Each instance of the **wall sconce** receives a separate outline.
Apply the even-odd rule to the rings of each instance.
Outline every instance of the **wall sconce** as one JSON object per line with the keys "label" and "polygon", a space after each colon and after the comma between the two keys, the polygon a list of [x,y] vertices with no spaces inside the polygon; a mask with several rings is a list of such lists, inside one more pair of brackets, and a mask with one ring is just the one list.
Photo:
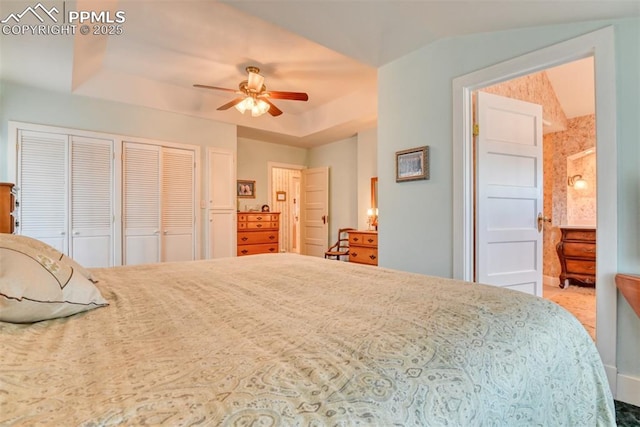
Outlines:
{"label": "wall sconce", "polygon": [[568,178],[568,186],[572,186],[576,189],[583,189],[587,187],[587,182],[581,177],[583,176],[578,174],[572,176]]}

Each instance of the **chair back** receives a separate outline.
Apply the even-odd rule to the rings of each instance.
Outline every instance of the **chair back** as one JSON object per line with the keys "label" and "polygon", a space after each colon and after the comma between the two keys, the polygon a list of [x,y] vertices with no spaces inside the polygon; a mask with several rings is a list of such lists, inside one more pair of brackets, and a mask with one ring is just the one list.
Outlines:
{"label": "chair back", "polygon": [[338,234],[338,239],[335,244],[330,247],[325,253],[325,258],[331,258],[340,259],[340,257],[348,255],[349,247],[349,231],[355,231],[355,228],[340,228]]}

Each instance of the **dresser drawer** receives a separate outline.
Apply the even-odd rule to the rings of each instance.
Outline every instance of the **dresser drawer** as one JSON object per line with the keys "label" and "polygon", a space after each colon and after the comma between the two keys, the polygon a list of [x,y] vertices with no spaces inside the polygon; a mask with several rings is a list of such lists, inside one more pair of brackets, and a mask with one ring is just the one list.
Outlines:
{"label": "dresser drawer", "polygon": [[239,231],[237,235],[237,244],[240,245],[255,244],[274,243],[278,242],[278,231],[265,231],[245,232]]}
{"label": "dresser drawer", "polygon": [[349,260],[350,262],[366,264],[377,265],[378,252],[377,248],[372,248],[362,246],[358,247],[351,247],[349,251]]}
{"label": "dresser drawer", "polygon": [[350,247],[355,245],[356,246],[367,246],[377,248],[378,244],[378,238],[377,233],[355,233],[349,232],[349,243]]}
{"label": "dresser drawer", "polygon": [[564,241],[571,241],[575,240],[583,242],[596,242],[596,236],[595,231],[578,230],[564,229]]}
{"label": "dresser drawer", "polygon": [[562,249],[564,256],[569,258],[574,257],[588,259],[596,259],[596,245],[591,243],[565,242],[564,241]]}
{"label": "dresser drawer", "polygon": [[278,242],[274,243],[261,244],[247,245],[237,245],[237,255],[239,256],[259,254],[266,253],[278,253]]}
{"label": "dresser drawer", "polygon": [[278,221],[278,215],[274,214],[261,214],[255,213],[257,214],[246,214],[246,220],[249,221],[269,222],[274,221]]}
{"label": "dresser drawer", "polygon": [[246,225],[246,229],[249,230],[261,230],[278,229],[278,223],[276,222],[247,222]]}
{"label": "dresser drawer", "polygon": [[595,275],[596,271],[596,265],[593,261],[572,259],[566,259],[566,270],[567,274],[578,274]]}

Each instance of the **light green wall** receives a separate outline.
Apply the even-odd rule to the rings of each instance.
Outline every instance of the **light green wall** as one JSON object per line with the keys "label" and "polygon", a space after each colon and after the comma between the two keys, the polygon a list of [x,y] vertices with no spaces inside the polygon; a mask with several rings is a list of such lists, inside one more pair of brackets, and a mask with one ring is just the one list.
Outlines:
{"label": "light green wall", "polygon": [[282,163],[286,164],[307,166],[308,149],[304,148],[295,147],[271,143],[245,138],[238,138],[237,153],[237,179],[242,180],[251,180],[256,181],[256,199],[240,199],[240,207],[242,211],[245,204],[253,205],[257,204],[261,206],[268,203],[268,196],[267,192],[269,176],[268,175],[268,162]]}
{"label": "light green wall", "polygon": [[336,242],[339,228],[351,227],[356,228],[358,224],[358,217],[357,213],[358,203],[357,195],[358,191],[357,160],[358,151],[357,137],[342,140],[310,149],[309,154],[309,168],[329,166],[329,221],[330,239],[328,243]]}
{"label": "light green wall", "polygon": [[[640,20],[636,18],[609,22],[595,22],[524,29],[445,39],[427,46],[380,68],[378,74],[379,95],[378,134],[378,166],[380,209],[379,259],[382,266],[446,277],[452,277],[453,255],[452,195],[453,191],[452,160],[452,82],[455,78],[544,47],[588,33],[612,24],[615,32],[618,174],[618,213],[619,271],[640,274],[640,167],[640,119]],[[618,298],[618,369],[623,374],[640,378],[640,322],[626,302]],[[395,183],[393,158],[395,151],[421,145],[430,145],[431,180]],[[409,246],[411,250],[399,250]]]}
{"label": "light green wall", "polygon": [[131,136],[210,147],[224,148],[232,151],[236,151],[236,126],[219,122],[147,108],[69,94],[50,91],[3,82],[0,82],[2,97],[0,101],[0,180],[13,181],[14,177],[7,176],[7,156],[8,133],[7,124],[9,120]]}

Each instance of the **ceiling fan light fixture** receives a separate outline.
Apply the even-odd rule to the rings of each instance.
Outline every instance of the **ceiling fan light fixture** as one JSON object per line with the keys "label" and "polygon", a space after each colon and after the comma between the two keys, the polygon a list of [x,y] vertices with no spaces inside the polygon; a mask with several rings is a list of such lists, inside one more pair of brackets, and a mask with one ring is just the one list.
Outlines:
{"label": "ceiling fan light fixture", "polygon": [[253,117],[257,117],[262,115],[269,111],[270,106],[264,101],[260,99],[256,100],[258,101],[255,101],[251,111],[252,111],[252,115]]}
{"label": "ceiling fan light fixture", "polygon": [[254,106],[254,101],[252,97],[246,97],[244,100],[239,103],[235,105],[235,107],[239,112],[243,114],[247,110],[251,110]]}

